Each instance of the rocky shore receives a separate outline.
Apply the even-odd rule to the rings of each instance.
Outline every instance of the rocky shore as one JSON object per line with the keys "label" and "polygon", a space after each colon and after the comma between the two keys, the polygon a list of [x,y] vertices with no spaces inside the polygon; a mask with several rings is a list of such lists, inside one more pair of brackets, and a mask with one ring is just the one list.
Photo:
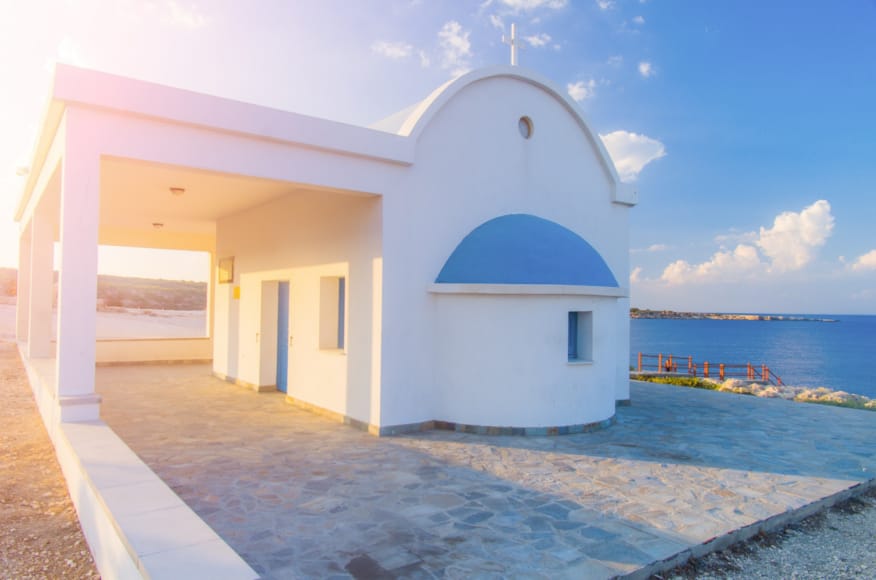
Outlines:
{"label": "rocky shore", "polygon": [[828,318],[808,317],[781,315],[747,314],[741,313],[714,313],[682,312],[667,310],[655,310],[630,308],[630,317],[636,319],[675,319],[698,320],[739,320],[744,321],[813,322],[834,323],[838,320]]}
{"label": "rocky shore", "polygon": [[698,388],[765,398],[779,398],[791,401],[824,404],[857,409],[876,411],[876,400],[866,396],[825,387],[817,387],[765,384],[754,381],[747,381],[734,378],[719,381],[703,378],[688,377],[687,375],[631,372],[630,378],[634,380],[642,380],[686,387]]}

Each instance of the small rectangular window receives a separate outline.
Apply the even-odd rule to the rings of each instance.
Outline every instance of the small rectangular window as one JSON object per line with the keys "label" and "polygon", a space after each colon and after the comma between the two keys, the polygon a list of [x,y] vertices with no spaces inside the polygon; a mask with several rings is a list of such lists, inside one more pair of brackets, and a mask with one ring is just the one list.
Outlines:
{"label": "small rectangular window", "polygon": [[568,316],[568,361],[574,361],[587,362],[592,361],[592,312],[569,311]]}
{"label": "small rectangular window", "polygon": [[345,323],[346,281],[344,277],[320,277],[320,315],[319,344],[321,349],[345,349]]}

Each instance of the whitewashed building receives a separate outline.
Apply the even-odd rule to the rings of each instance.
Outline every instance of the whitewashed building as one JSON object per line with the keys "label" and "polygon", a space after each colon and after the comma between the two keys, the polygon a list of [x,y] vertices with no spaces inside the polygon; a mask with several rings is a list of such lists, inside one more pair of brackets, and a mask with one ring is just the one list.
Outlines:
{"label": "whitewashed building", "polygon": [[[514,66],[473,71],[442,86],[420,104],[367,129],[67,66],[59,66],[17,217],[21,225],[17,333],[27,364],[53,368],[48,387],[37,393],[46,420],[67,422],[98,418],[100,401],[94,392],[95,364],[117,361],[211,360],[216,376],[259,390],[284,390],[290,401],[381,435],[435,427],[495,433],[535,434],[576,432],[611,422],[617,401],[628,401],[628,213],[637,193],[621,183],[601,141],[566,94],[538,75]],[[96,341],[97,244],[206,251],[213,257],[208,336],[200,339]],[[52,268],[58,261],[57,340],[53,340]]]}

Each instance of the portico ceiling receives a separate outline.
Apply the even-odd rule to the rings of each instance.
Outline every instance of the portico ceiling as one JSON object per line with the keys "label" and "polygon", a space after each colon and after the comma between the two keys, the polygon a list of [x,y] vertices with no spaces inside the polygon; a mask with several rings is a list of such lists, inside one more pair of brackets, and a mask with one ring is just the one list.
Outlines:
{"label": "portico ceiling", "polygon": [[[154,223],[161,223],[163,231],[196,234],[214,234],[216,220],[266,203],[285,195],[311,191],[350,193],[318,187],[231,174],[224,174],[183,167],[162,165],[117,158],[103,158],[101,162],[100,205],[100,228],[152,230]],[[183,188],[185,193],[174,195],[169,188]]]}

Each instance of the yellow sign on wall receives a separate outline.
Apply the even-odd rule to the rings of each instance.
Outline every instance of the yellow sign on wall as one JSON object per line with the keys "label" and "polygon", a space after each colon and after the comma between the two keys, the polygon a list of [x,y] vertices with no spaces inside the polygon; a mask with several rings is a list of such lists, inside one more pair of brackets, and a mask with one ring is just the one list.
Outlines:
{"label": "yellow sign on wall", "polygon": [[240,286],[235,286],[233,289],[233,299],[240,299]]}

